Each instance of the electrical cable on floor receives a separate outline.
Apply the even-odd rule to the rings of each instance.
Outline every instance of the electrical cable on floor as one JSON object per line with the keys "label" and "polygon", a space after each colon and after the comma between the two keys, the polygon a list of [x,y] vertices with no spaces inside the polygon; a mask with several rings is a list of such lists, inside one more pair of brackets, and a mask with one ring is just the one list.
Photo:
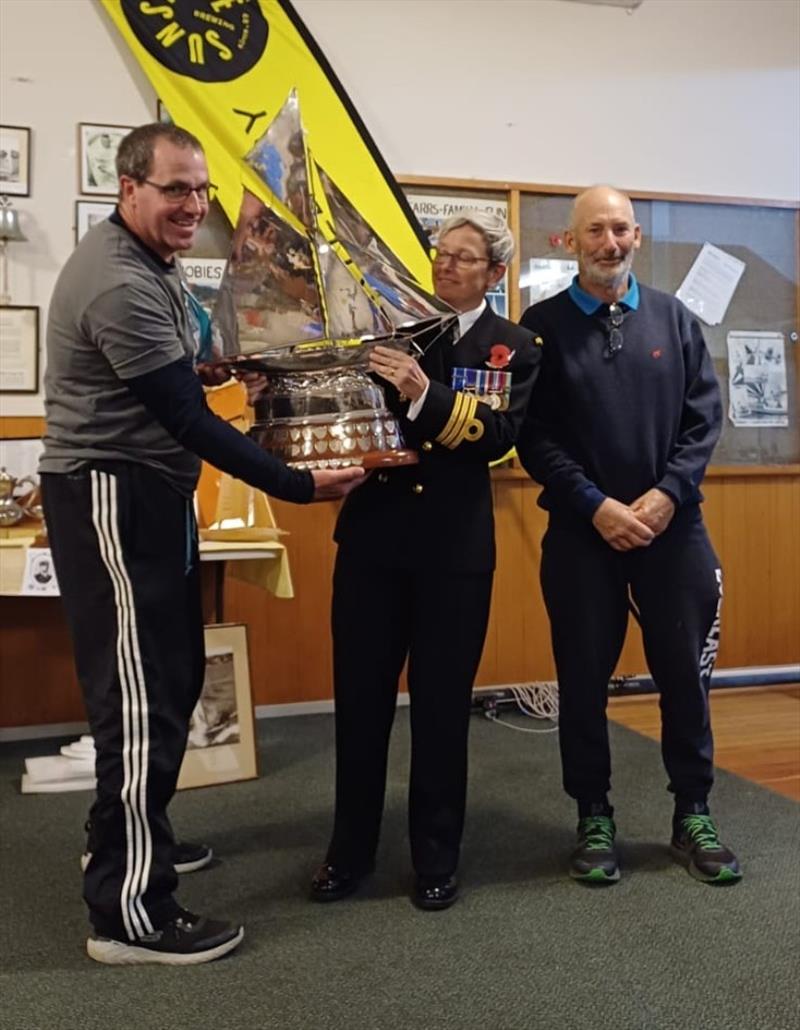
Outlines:
{"label": "electrical cable on floor", "polygon": [[538,734],[552,733],[558,729],[558,688],[556,682],[541,682],[523,685],[516,685],[505,688],[515,701],[518,709],[527,717],[543,721],[550,720],[556,724],[545,729],[524,728],[499,718],[496,700],[486,705],[484,709],[484,716],[496,724],[520,732]]}

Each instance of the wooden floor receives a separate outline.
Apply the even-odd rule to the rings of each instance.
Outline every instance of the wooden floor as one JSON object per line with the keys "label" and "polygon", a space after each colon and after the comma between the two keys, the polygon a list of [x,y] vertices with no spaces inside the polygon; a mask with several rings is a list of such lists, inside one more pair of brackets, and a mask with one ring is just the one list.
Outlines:
{"label": "wooden floor", "polygon": [[[741,688],[711,691],[712,723],[715,741],[715,765],[732,772],[800,802],[800,685],[771,688]],[[612,720],[657,741],[660,737],[660,722],[657,698],[653,695],[611,698],[608,714]]]}

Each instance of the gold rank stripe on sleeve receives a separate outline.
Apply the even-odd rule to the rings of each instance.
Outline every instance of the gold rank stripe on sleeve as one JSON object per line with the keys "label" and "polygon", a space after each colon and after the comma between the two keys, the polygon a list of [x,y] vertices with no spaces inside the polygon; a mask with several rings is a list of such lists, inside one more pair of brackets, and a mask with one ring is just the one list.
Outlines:
{"label": "gold rank stripe on sleeve", "polygon": [[466,440],[469,442],[477,442],[484,434],[485,427],[481,419],[474,416],[478,409],[478,403],[476,399],[473,416],[465,427],[463,435],[460,441]]}
{"label": "gold rank stripe on sleeve", "polygon": [[467,399],[466,395],[461,392],[456,392],[454,396],[454,401],[448,421],[441,432],[436,438],[438,442],[445,446],[450,446],[450,439],[457,431],[460,427],[464,409]]}
{"label": "gold rank stripe on sleeve", "polygon": [[475,396],[457,392],[449,420],[442,431],[437,437],[437,441],[450,449],[454,449],[466,440],[474,442],[483,437],[484,427],[482,422],[476,415],[478,408],[478,402]]}

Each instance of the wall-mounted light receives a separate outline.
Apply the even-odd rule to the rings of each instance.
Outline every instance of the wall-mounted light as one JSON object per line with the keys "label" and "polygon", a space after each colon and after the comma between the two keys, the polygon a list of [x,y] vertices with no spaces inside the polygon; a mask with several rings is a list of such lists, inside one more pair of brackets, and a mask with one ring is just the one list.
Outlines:
{"label": "wall-mounted light", "polygon": [[6,196],[1,196],[0,201],[0,306],[7,306],[11,304],[8,281],[7,253],[6,248],[8,242],[23,242],[27,240],[19,225],[19,216],[17,211],[13,209],[11,202]]}
{"label": "wall-mounted light", "polygon": [[633,14],[636,9],[645,1],[643,0],[568,0],[568,2],[576,2],[593,5],[606,6],[612,6],[624,8],[628,14]]}

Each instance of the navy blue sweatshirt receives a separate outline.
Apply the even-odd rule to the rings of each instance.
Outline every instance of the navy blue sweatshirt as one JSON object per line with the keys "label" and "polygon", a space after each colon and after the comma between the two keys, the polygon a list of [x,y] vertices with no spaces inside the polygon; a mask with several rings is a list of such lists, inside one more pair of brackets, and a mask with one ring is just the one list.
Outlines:
{"label": "navy blue sweatshirt", "polygon": [[539,504],[555,514],[577,515],[589,520],[606,496],[629,504],[654,486],[666,493],[679,507],[702,501],[699,487],[721,429],[721,399],[715,373],[697,320],[673,295],[639,285],[634,309],[626,310],[622,326],[623,346],[613,357],[604,357],[608,341],[606,305],[591,315],[579,305],[582,291],[572,288],[527,309],[520,322],[541,339],[542,365],[516,449],[524,467],[544,488]]}
{"label": "navy blue sweatshirt", "polygon": [[217,468],[276,498],[297,503],[307,503],[313,500],[314,482],[310,472],[292,469],[277,458],[261,449],[256,443],[212,412],[208,406],[200,380],[188,358],[183,358],[148,373],[126,380],[126,384],[136,397],[180,444]]}

